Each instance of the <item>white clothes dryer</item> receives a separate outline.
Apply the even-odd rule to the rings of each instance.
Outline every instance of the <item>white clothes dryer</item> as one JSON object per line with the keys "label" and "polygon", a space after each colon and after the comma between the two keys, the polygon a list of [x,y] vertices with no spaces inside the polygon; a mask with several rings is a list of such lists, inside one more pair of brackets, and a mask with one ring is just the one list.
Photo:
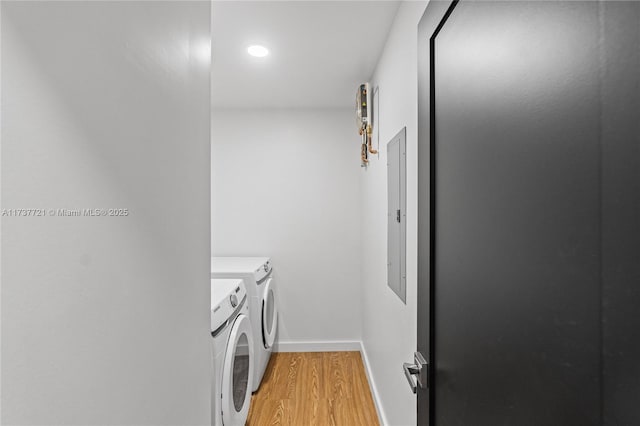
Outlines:
{"label": "white clothes dryer", "polygon": [[271,262],[268,257],[212,257],[211,278],[239,278],[244,280],[249,298],[250,319],[254,336],[254,351],[255,359],[253,389],[254,393],[259,387],[267,365],[271,355],[276,338],[278,319],[276,284],[273,273]]}
{"label": "white clothes dryer", "polygon": [[251,391],[253,387],[254,365],[253,334],[249,318],[248,298],[245,286],[241,279],[227,279],[221,280],[211,279],[211,324],[213,363],[212,396],[212,426],[241,426],[245,425],[251,403]]}

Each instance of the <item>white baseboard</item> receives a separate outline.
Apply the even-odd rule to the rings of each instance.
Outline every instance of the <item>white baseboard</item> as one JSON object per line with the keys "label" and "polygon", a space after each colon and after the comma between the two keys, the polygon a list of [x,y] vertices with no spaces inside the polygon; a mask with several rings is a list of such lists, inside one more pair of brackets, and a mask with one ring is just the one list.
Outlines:
{"label": "white baseboard", "polygon": [[346,351],[361,351],[361,341],[290,341],[288,342],[276,342],[274,345],[274,352],[323,352]]}
{"label": "white baseboard", "polygon": [[363,342],[360,342],[360,351],[362,356],[366,374],[369,382],[369,386],[371,390],[374,402],[378,416],[381,426],[384,426],[388,424],[383,408],[382,408],[380,396],[372,374],[371,368],[367,354]]}

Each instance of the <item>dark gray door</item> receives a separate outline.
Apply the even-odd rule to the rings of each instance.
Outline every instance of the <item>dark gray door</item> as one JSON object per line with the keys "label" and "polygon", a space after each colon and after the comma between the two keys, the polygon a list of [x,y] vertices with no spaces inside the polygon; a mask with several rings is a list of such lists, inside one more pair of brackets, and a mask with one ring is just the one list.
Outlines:
{"label": "dark gray door", "polygon": [[629,395],[640,391],[639,313],[640,287],[640,208],[639,51],[640,4],[629,2],[458,2],[428,7],[420,27],[420,184],[418,349],[431,361],[430,389],[418,391],[419,424],[446,425],[583,425],[639,423],[640,411]]}

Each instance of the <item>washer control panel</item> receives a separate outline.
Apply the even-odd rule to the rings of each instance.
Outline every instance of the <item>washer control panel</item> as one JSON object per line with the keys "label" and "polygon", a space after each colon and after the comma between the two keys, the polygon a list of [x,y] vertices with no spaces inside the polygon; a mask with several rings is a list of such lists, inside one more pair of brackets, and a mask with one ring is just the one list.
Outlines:
{"label": "washer control panel", "polygon": [[256,282],[260,282],[262,280],[268,275],[271,273],[272,267],[270,259],[267,259],[263,264],[254,271],[254,274]]}
{"label": "washer control panel", "polygon": [[211,313],[211,331],[214,332],[224,325],[227,321],[232,320],[235,312],[246,297],[246,289],[243,279],[211,279],[212,302]]}

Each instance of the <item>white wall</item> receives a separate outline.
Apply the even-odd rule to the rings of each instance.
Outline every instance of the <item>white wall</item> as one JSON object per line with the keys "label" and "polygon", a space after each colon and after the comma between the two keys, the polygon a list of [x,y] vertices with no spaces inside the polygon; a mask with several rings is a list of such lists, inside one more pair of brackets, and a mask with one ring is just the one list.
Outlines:
{"label": "white wall", "polygon": [[201,2],[1,2],[2,75],[2,124],[1,203],[3,209],[37,209],[128,208],[128,217],[2,217],[2,371],[2,424],[163,425],[210,424],[210,288],[209,279],[210,223],[209,66],[205,49],[209,32],[209,3]]}
{"label": "white wall", "polygon": [[[327,345],[328,341],[361,341],[360,245],[359,154],[359,139],[351,109],[304,109],[224,110],[213,111],[212,144],[212,202],[213,224],[212,252],[216,256],[271,256],[278,282],[280,312],[278,338],[281,350],[348,348],[355,349],[353,345]],[[298,345],[302,342],[324,342],[320,345]]]}
{"label": "white wall", "polygon": [[[387,42],[372,79],[373,88],[378,86],[379,110],[377,125],[380,137],[380,159],[373,159],[368,169],[361,172],[362,205],[363,211],[362,229],[363,343],[368,359],[384,422],[389,425],[416,425],[416,400],[409,388],[401,368],[403,362],[412,361],[416,347],[417,325],[416,297],[417,293],[417,69],[417,25],[426,7],[426,2],[410,1],[401,5],[392,27]],[[405,125],[407,129],[407,269],[406,305],[402,303],[387,285],[386,256],[387,196],[386,145]]]}

